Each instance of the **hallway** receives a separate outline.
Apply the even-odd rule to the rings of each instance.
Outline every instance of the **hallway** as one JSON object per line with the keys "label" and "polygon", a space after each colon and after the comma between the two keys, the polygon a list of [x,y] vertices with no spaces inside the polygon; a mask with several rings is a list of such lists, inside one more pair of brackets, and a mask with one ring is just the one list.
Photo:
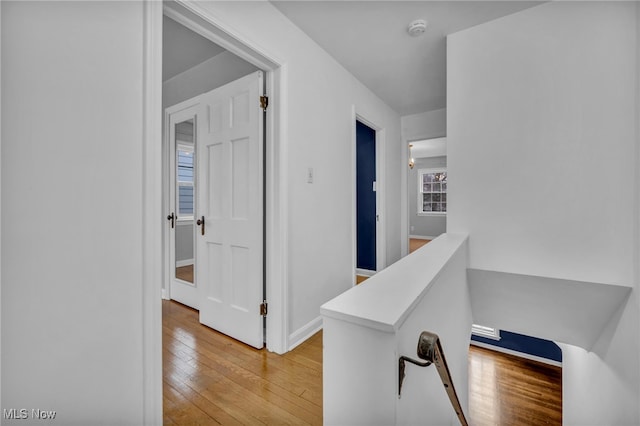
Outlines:
{"label": "hallway", "polygon": [[[322,332],[318,333],[289,353],[280,355],[252,348],[199,324],[197,311],[175,302],[164,300],[163,305],[164,425],[256,424],[322,424]],[[562,384],[561,369],[472,346],[469,353],[469,420],[474,426],[503,425],[562,424]]]}

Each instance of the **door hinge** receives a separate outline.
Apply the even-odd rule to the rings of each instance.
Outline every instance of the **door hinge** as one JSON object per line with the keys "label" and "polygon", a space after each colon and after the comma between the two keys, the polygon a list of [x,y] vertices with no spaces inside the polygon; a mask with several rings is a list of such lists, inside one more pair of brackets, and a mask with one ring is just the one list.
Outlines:
{"label": "door hinge", "polygon": [[268,309],[268,305],[266,300],[264,300],[260,305],[260,315],[266,317],[267,315]]}
{"label": "door hinge", "polygon": [[264,95],[265,96],[260,96],[260,107],[264,110],[262,111],[266,111],[269,103],[269,99],[268,96]]}

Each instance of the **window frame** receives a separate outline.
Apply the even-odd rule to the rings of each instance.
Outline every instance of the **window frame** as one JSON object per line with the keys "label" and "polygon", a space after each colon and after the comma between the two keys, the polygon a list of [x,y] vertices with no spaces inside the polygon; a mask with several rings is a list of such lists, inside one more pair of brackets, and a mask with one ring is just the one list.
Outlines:
{"label": "window frame", "polygon": [[[426,192],[423,192],[423,177],[425,174],[442,173],[447,173],[447,167],[437,167],[435,168],[422,168],[417,171],[417,205],[416,207],[418,216],[438,216],[442,217],[447,215],[447,211],[427,211],[429,212],[423,210],[423,194]],[[441,194],[448,194],[448,187],[447,190],[439,192]],[[448,200],[446,203],[448,204]]]}
{"label": "window frame", "polygon": [[476,336],[490,339],[498,341],[501,340],[500,329],[481,325],[477,324],[472,324],[471,333]]}
{"label": "window frame", "polygon": [[[175,153],[176,161],[175,179],[176,209],[177,221],[183,222],[188,221],[193,221],[195,217],[195,148],[193,144],[176,140],[176,155]],[[193,172],[193,176],[192,181],[180,181],[178,172],[179,166],[179,151],[192,153],[193,164],[192,166]],[[191,215],[187,214],[180,214],[180,187],[189,186],[193,188],[192,190],[194,198],[193,212]]]}

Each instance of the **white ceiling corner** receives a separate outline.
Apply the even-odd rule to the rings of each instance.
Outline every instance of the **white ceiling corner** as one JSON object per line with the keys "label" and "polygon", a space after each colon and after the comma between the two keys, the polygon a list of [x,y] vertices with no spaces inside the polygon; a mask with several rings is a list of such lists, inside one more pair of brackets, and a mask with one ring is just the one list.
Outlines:
{"label": "white ceiling corner", "polygon": [[[304,32],[346,68],[351,73],[401,115],[406,115],[446,108],[446,35],[543,3],[531,1],[276,1],[270,2]],[[428,21],[426,32],[421,37],[411,37],[405,30],[414,19],[424,19]]]}
{"label": "white ceiling corner", "polygon": [[211,58],[225,51],[225,49],[196,33],[192,31],[168,17],[164,15],[163,20],[163,82]]}

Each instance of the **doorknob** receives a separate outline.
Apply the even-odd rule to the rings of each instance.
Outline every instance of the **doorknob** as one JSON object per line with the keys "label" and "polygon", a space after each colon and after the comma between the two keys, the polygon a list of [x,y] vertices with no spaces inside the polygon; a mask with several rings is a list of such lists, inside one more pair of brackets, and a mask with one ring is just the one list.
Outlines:
{"label": "doorknob", "polygon": [[167,216],[167,220],[170,220],[171,222],[171,228],[173,229],[175,225],[175,214],[172,212],[171,214]]}
{"label": "doorknob", "polygon": [[201,234],[204,235],[205,235],[205,218],[203,215],[200,220],[199,218],[196,223],[197,223],[198,226],[201,226]]}

